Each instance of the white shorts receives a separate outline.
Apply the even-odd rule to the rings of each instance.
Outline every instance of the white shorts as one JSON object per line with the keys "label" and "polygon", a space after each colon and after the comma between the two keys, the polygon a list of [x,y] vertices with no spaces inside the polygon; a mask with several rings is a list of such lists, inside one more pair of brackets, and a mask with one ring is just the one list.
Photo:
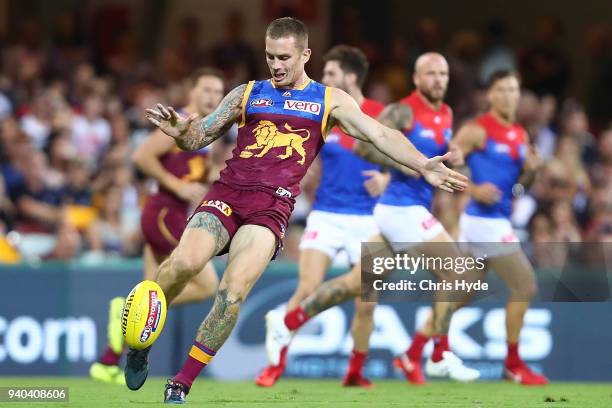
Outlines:
{"label": "white shorts", "polygon": [[497,257],[510,254],[521,250],[520,242],[513,230],[512,226],[509,220],[504,218],[493,218],[474,216],[463,213],[460,218],[460,241],[467,243],[467,248],[474,256],[481,257]]}
{"label": "white shorts", "polygon": [[391,246],[394,251],[401,251],[413,246],[430,240],[445,231],[444,227],[430,211],[423,206],[419,205],[405,206],[395,206],[383,204],[376,204],[374,211],[374,217],[379,229]]}
{"label": "white shorts", "polygon": [[373,236],[379,233],[373,216],[369,215],[363,215],[341,214],[314,210],[307,216],[306,227],[299,246],[300,250],[309,249],[315,249],[323,252],[333,259],[340,251],[344,251],[348,254],[349,262],[354,264],[360,261],[361,253],[361,243],[366,242]]}

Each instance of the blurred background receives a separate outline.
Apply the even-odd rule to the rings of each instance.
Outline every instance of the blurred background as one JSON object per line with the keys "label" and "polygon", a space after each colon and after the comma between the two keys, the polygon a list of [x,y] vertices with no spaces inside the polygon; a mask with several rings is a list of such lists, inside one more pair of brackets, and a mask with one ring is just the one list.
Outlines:
{"label": "blurred background", "polygon": [[[49,307],[43,314],[39,308],[10,312],[18,306],[6,298],[0,305],[0,334],[22,317],[31,319],[44,334],[46,319],[78,315],[90,319],[95,338],[88,342],[81,326],[65,326],[76,333],[73,346],[66,334],[63,366],[48,355],[44,343],[29,372],[81,373],[103,345],[106,301],[139,280],[142,243],[139,220],[142,201],[151,184],[130,163],[130,155],[152,129],[144,118],[143,109],[159,103],[181,106],[187,95],[183,79],[200,66],[215,66],[224,72],[227,90],[248,80],[265,78],[268,74],[263,51],[265,26],[274,18],[289,15],[303,20],[309,28],[313,57],[306,70],[313,79],[321,78],[321,56],[333,45],[344,43],[359,47],[368,55],[371,67],[364,94],[387,105],[410,93],[413,63],[419,54],[433,50],[442,52],[449,60],[451,77],[447,100],[455,112],[455,127],[487,109],[482,85],[490,73],[500,68],[516,69],[524,79],[518,121],[525,126],[546,162],[533,187],[517,199],[512,221],[524,242],[612,242],[612,73],[612,6],[609,1],[561,2],[551,0],[500,2],[474,0],[435,2],[316,0],[146,0],[0,0],[0,262],[9,265],[0,270],[22,285],[37,285],[25,299],[49,295]],[[296,207],[277,272],[291,294],[300,237],[314,192],[307,185]],[[456,219],[466,198],[439,194],[436,213],[451,231],[456,232]],[[13,334],[15,359],[6,349],[0,349],[0,359],[8,373],[25,369],[17,360],[28,344],[27,336],[37,330]],[[554,327],[553,309],[541,309],[533,324]],[[263,321],[258,317],[252,328],[252,342],[261,348]],[[177,325],[191,331],[190,314],[177,312]],[[548,353],[533,354],[545,362],[556,350],[551,343]],[[222,141],[227,156],[235,142],[230,138]],[[312,362],[295,375],[317,372]],[[535,265],[546,265],[547,257],[534,254]],[[377,374],[389,375],[381,359]],[[556,361],[557,378],[567,374]],[[412,326],[417,312],[411,313],[405,326]],[[184,339],[173,339],[174,347],[183,348]],[[475,338],[488,338],[484,325]],[[482,351],[473,358],[495,359]],[[276,305],[270,298],[256,307]],[[492,306],[477,317],[483,321]],[[199,306],[198,319],[208,309]],[[80,362],[74,372],[68,363]],[[346,261],[338,259],[335,266],[342,267]],[[70,286],[70,301],[63,298]]]}

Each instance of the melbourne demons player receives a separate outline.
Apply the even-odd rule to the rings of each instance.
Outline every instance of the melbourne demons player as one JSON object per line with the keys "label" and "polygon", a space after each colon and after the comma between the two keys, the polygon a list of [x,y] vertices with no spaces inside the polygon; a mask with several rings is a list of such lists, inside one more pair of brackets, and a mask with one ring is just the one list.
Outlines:
{"label": "melbourne demons player", "polygon": [[[320,166],[313,165],[309,171],[320,167],[320,179],[312,211],[308,216],[305,230],[300,244],[299,273],[299,283],[287,306],[287,310],[293,310],[322,283],[325,274],[335,256],[341,251],[345,251],[352,266],[359,261],[362,243],[378,232],[372,213],[378,195],[384,190],[388,181],[388,175],[379,172],[380,167],[357,156],[353,151],[354,140],[336,127],[329,133],[316,161]],[[377,117],[384,108],[382,104],[364,97],[362,90],[369,66],[366,56],[357,48],[339,44],[324,55],[323,84],[343,90],[355,99],[363,112],[372,117]],[[369,303],[356,299],[352,330],[354,346],[343,385],[348,386],[370,386],[369,381],[363,377],[362,370],[368,349],[374,303]],[[259,386],[272,386],[281,376],[286,366],[287,344],[277,353],[268,356],[270,365],[263,370],[255,380]],[[266,343],[273,342],[277,326],[284,326],[284,311],[272,310],[266,314]]]}
{"label": "melbourne demons player", "polygon": [[[520,95],[520,84],[518,75],[511,71],[501,70],[492,74],[489,82],[487,96],[490,106],[489,112],[462,127],[454,139],[466,157],[472,180],[469,189],[471,199],[460,219],[460,232],[463,240],[467,241],[474,256],[487,256],[487,267],[494,269],[510,290],[511,296],[506,308],[507,356],[505,362],[504,377],[524,385],[542,385],[548,382],[546,377],[532,371],[520,358],[518,346],[524,316],[537,289],[534,272],[522,250],[514,233],[510,220],[513,202],[513,187],[516,183],[529,184],[541,162],[540,157],[528,140],[528,133],[514,121]],[[412,351],[413,358],[418,358],[431,330],[431,318],[422,329],[417,349]]]}
{"label": "melbourne demons player", "polygon": [[[159,264],[167,258],[178,243],[185,228],[190,209],[198,205],[206,190],[209,161],[209,147],[193,152],[179,150],[173,141],[157,128],[135,151],[132,158],[137,167],[148,176],[154,179],[158,185],[158,191],[147,196],[141,217],[141,227],[145,241],[144,254],[144,280],[154,280]],[[111,301],[109,313],[108,344],[99,360],[90,367],[90,374],[93,378],[104,382],[125,383],[123,372],[118,365],[123,349],[123,338],[119,324],[124,298],[120,297]],[[208,115],[218,106],[224,95],[224,85],[222,73],[210,68],[201,68],[194,72],[187,81],[190,88],[187,105],[182,111],[188,114],[196,113],[202,116]],[[171,303],[175,305],[201,301],[213,295],[216,291],[218,279],[212,263],[208,263],[204,268],[189,281],[181,292]]]}
{"label": "melbourne demons player", "polygon": [[[392,167],[390,183],[374,208],[374,218],[382,236],[373,237],[372,242],[388,242],[394,252],[406,252],[429,257],[461,257],[460,251],[442,225],[430,212],[434,195],[434,188],[419,175],[397,168],[397,163],[383,156],[369,145],[359,143],[358,152],[368,159]],[[450,157],[453,165],[461,165],[464,159],[458,150],[449,144],[452,134],[452,111],[443,101],[448,84],[449,74],[448,64],[443,56],[437,53],[426,53],[417,58],[413,80],[416,88],[412,94],[387,107],[378,119],[382,124],[403,132],[406,138],[428,157],[443,155],[452,150]],[[349,273],[325,283],[312,295],[285,316],[284,325],[276,326],[278,330],[269,337],[276,340],[267,344],[269,353],[275,353],[288,338],[288,330],[295,330],[316,314],[351,297],[359,296],[361,288],[361,266],[359,262]],[[480,376],[478,371],[463,365],[460,359],[448,348],[448,329],[453,310],[459,305],[455,302],[438,302],[434,304],[435,344],[434,352],[426,367],[427,374],[434,377],[447,377],[459,381],[473,381]],[[403,356],[394,360],[396,367],[400,368],[411,382],[424,383],[420,360],[408,360]],[[431,270],[440,279],[453,280],[453,271]]]}
{"label": "melbourne demons player", "polygon": [[[371,143],[398,162],[420,172],[431,184],[449,191],[465,189],[468,178],[445,167],[442,162],[448,158],[444,156],[427,159],[399,132],[382,125],[362,112],[353,98],[339,89],[328,87],[311,80],[305,73],[304,66],[310,57],[306,26],[298,20],[287,17],[272,21],[266,31],[266,58],[272,78],[268,80],[252,81],[232,90],[213,113],[204,118],[193,115],[186,117],[179,116],[173,109],[158,105],[156,109],[148,109],[149,120],[174,139],[179,146],[187,150],[198,150],[221,136],[234,122],[239,122],[237,146],[223,171],[192,216],[178,245],[167,261],[160,266],[157,279],[169,302],[177,296],[191,277],[195,276],[213,256],[229,252],[228,262],[219,286],[212,309],[201,324],[186,362],[176,376],[167,382],[164,397],[167,402],[183,402],[195,379],[228,338],[237,320],[241,305],[258,278],[279,249],[299,190],[299,183],[321,148],[329,130],[337,125],[346,133]],[[138,389],[144,384],[148,371],[148,348],[142,351],[130,350],[125,371],[128,388]]]}

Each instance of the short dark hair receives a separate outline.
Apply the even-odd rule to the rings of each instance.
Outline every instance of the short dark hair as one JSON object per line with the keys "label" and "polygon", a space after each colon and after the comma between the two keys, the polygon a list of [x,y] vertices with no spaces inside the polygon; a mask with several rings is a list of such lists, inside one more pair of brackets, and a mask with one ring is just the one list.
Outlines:
{"label": "short dark hair", "polygon": [[308,44],[308,31],[305,24],[301,21],[292,17],[282,17],[271,22],[266,29],[266,37],[276,39],[293,36],[295,39],[297,46],[303,49],[307,48]]}
{"label": "short dark hair", "polygon": [[369,68],[369,64],[366,56],[361,50],[355,47],[346,45],[338,45],[329,50],[323,57],[324,63],[331,61],[337,61],[344,72],[356,74],[359,87],[362,87],[365,81]]}
{"label": "short dark hair", "polygon": [[515,77],[520,85],[521,79],[519,73],[513,70],[509,69],[498,69],[491,74],[488,79],[486,85],[487,89],[489,89],[499,80],[509,77]]}
{"label": "short dark hair", "polygon": [[191,87],[195,86],[200,78],[204,76],[209,76],[219,78],[223,83],[224,79],[224,75],[222,71],[218,69],[211,67],[200,67],[190,74],[187,80]]}

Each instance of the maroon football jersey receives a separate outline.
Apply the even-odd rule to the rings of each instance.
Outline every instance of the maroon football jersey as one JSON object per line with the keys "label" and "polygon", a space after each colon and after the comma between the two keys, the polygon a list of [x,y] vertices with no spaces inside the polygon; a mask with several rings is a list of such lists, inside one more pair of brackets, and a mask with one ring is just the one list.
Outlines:
{"label": "maroon football jersey", "polygon": [[[176,147],[173,150],[162,156],[160,161],[164,169],[180,179],[191,182],[205,182],[204,178],[206,173],[206,158],[208,154],[208,149],[193,152],[183,151]],[[160,185],[157,193],[151,195],[149,199],[158,200],[165,205],[183,209],[187,211],[189,203],[183,200],[167,189]]]}
{"label": "maroon football jersey", "polygon": [[238,133],[237,146],[234,150],[232,158],[227,161],[227,166],[221,173],[220,182],[241,189],[256,189],[269,190],[279,195],[293,200],[300,192],[299,183],[324,143],[324,134],[327,125],[330,88],[311,80],[299,89],[276,89],[270,80],[249,82],[243,100],[243,114]]}

